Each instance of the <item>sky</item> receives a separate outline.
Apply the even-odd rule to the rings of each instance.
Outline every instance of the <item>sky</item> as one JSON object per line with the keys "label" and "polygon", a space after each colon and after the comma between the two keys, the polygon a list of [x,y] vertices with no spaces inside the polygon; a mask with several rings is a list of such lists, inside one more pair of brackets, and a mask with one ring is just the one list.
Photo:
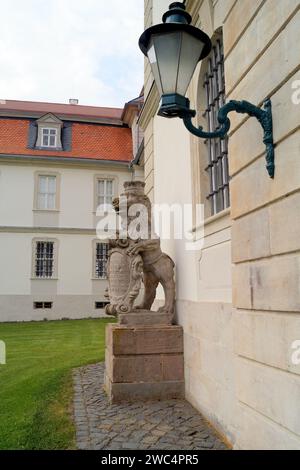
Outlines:
{"label": "sky", "polygon": [[128,101],[138,96],[143,84],[143,56],[138,47],[138,40],[143,31],[143,0],[0,0],[0,99],[9,99],[66,103],[72,98],[79,99],[79,104],[86,105],[121,107]]}

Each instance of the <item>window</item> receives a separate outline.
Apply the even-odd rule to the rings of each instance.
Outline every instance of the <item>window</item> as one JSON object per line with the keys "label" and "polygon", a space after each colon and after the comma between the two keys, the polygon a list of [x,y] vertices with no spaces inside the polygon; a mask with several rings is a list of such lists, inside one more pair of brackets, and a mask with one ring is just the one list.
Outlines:
{"label": "window", "polygon": [[105,301],[103,303],[103,301],[101,302],[97,302],[96,300],[95,305],[95,309],[103,309],[110,303]]}
{"label": "window", "polygon": [[106,279],[107,277],[107,269],[108,251],[109,247],[108,243],[104,243],[96,242],[95,247],[95,277],[98,279]]}
{"label": "window", "polygon": [[36,120],[30,120],[29,125],[29,129],[28,148],[55,151],[71,151],[72,135],[72,123],[60,120],[58,117],[51,113],[49,113]]}
{"label": "window", "polygon": [[96,184],[96,198],[97,208],[101,205],[112,205],[113,198],[114,192],[114,180],[112,179],[97,179]]}
{"label": "window", "polygon": [[56,176],[48,175],[38,175],[38,183],[37,206],[37,210],[56,210],[56,187],[57,185]]}
{"label": "window", "polygon": [[52,309],[53,303],[54,302],[34,302],[34,309]]}
{"label": "window", "polygon": [[34,272],[36,278],[45,279],[49,279],[53,278],[54,270],[54,241],[35,241],[35,257]]}
{"label": "window", "polygon": [[49,147],[53,148],[57,147],[57,129],[55,128],[42,128],[42,147]]}
{"label": "window", "polygon": [[32,240],[32,278],[39,280],[56,280],[58,275],[57,270],[58,246],[58,239],[42,238],[36,238]]}
{"label": "window", "polygon": [[[211,211],[212,215],[216,214],[221,211],[230,206],[229,183],[228,158],[228,138],[207,139],[206,143],[208,150],[208,166],[206,167],[209,177],[209,181],[210,191],[207,197],[211,204]],[[214,45],[211,53],[207,61],[207,70],[205,74],[204,87],[206,94],[206,110],[204,116],[207,121],[209,131],[213,131],[217,130],[219,126],[217,118],[219,109],[225,104],[225,87],[224,64],[224,57],[222,37],[219,36]]]}

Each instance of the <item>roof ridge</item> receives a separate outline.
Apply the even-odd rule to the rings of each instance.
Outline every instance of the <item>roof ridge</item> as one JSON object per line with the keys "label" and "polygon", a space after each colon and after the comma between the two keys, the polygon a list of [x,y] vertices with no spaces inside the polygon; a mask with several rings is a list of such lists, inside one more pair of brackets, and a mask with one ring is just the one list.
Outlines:
{"label": "roof ridge", "polygon": [[[62,103],[46,101],[41,101],[23,100],[19,100],[3,99],[1,100],[0,99],[0,104],[4,105],[10,103],[18,103],[39,104],[43,105],[43,104],[47,105],[51,105],[68,106],[75,108],[80,107],[92,108],[101,109],[122,110],[124,109],[122,107],[102,106],[89,105],[77,104],[76,105],[68,103]],[[1,103],[1,101],[4,101],[6,103]]]}

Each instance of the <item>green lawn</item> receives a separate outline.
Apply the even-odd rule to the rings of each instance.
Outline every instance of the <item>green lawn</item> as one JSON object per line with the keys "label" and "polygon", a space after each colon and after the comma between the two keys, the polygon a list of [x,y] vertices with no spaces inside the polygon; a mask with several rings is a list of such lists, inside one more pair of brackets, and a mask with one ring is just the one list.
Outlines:
{"label": "green lawn", "polygon": [[112,320],[90,320],[0,324],[0,340],[5,341],[7,353],[7,365],[0,365],[0,449],[70,449],[75,448],[75,432],[71,417],[72,405],[72,368],[104,360],[105,340],[105,325]]}

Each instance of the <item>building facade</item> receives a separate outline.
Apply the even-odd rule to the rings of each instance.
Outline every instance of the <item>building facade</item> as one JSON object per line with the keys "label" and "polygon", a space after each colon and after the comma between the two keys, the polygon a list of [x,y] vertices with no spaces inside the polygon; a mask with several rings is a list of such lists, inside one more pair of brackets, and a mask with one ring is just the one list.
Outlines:
{"label": "building facade", "polygon": [[[188,91],[191,104],[197,111],[197,124],[215,130],[217,109],[229,99],[246,100],[258,106],[271,97],[273,109],[276,169],[274,181],[269,178],[265,169],[265,152],[261,128],[257,121],[236,113],[230,115],[232,125],[228,139],[206,142],[189,134],[180,119],[167,119],[157,116],[160,98],[154,84],[149,63],[145,61],[145,104],[139,121],[144,130],[144,163],[146,191],[153,203],[192,205],[195,218],[189,229],[194,235],[195,250],[187,251],[184,240],[163,240],[163,248],[176,262],[177,300],[177,319],[184,329],[184,338],[186,397],[236,449],[300,449],[300,367],[299,363],[300,315],[300,102],[295,93],[300,79],[300,0],[187,0],[186,7],[193,18],[193,24],[206,32],[212,38],[213,48],[210,56],[198,65]],[[145,27],[159,23],[170,2],[166,0],[145,0]],[[199,229],[195,215],[197,203],[203,206],[204,214],[204,230]]]}
{"label": "building facade", "polygon": [[130,163],[134,157],[132,142],[132,130],[122,118],[125,110],[82,106],[75,104],[60,104],[5,101],[0,103],[0,321],[29,321],[33,320],[93,317],[103,316],[105,308],[107,242],[97,239],[96,228],[99,219],[98,205],[108,204],[121,192],[124,182],[132,178]]}

